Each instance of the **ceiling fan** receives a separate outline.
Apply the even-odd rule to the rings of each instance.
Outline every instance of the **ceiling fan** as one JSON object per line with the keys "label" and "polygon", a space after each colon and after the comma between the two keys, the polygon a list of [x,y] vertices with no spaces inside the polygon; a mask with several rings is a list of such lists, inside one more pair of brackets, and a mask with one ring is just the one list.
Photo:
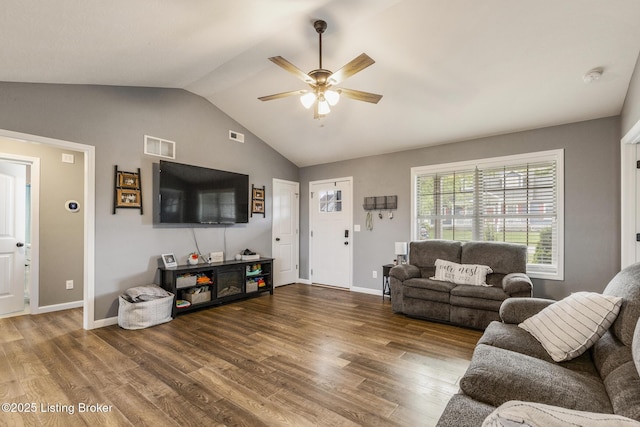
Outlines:
{"label": "ceiling fan", "polygon": [[336,105],[341,95],[356,100],[377,104],[383,96],[381,95],[345,88],[334,88],[334,86],[376,62],[364,53],[355,58],[334,73],[322,67],[322,35],[328,26],[324,20],[316,20],[313,25],[319,36],[319,68],[305,73],[281,56],[270,57],[269,60],[295,76],[309,85],[311,90],[297,90],[259,97],[262,102],[296,95],[300,95],[300,101],[306,109],[314,105],[314,118],[322,118],[330,112],[330,106]]}

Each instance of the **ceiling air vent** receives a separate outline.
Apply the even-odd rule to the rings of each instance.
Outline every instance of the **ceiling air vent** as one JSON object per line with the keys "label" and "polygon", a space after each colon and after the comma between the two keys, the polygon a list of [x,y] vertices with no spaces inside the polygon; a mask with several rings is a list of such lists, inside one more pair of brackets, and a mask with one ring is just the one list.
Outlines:
{"label": "ceiling air vent", "polygon": [[144,135],[144,154],[146,154],[171,159],[175,159],[175,142],[147,135]]}
{"label": "ceiling air vent", "polygon": [[244,143],[244,134],[240,133],[235,131],[229,130],[229,139],[235,141],[239,142]]}

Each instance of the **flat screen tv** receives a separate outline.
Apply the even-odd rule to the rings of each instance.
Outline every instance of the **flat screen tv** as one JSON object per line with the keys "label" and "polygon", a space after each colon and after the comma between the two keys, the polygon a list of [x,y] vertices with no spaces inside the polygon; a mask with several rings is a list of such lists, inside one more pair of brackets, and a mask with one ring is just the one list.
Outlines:
{"label": "flat screen tv", "polygon": [[159,170],[159,222],[170,224],[224,224],[247,223],[249,214],[249,175],[165,161],[160,161]]}

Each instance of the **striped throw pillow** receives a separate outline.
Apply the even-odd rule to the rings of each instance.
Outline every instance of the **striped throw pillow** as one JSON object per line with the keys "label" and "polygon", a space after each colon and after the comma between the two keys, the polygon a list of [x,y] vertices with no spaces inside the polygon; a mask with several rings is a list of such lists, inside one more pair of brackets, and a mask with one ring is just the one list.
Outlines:
{"label": "striped throw pillow", "polygon": [[577,292],[547,307],[535,315],[522,322],[518,326],[532,334],[542,345],[554,361],[559,362],[573,359],[586,351],[602,336],[615,320],[619,312],[622,301],[621,297],[609,296],[591,292]]}

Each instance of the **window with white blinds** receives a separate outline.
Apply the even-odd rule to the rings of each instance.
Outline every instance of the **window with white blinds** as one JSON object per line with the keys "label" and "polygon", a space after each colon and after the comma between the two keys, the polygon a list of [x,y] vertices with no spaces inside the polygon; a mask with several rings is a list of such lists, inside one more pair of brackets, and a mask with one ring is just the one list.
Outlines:
{"label": "window with white blinds", "polygon": [[441,165],[412,168],[413,194],[413,222],[412,234],[414,240],[435,239],[497,241],[501,241],[525,244],[528,248],[528,274],[534,277],[563,280],[563,149],[544,152]]}

